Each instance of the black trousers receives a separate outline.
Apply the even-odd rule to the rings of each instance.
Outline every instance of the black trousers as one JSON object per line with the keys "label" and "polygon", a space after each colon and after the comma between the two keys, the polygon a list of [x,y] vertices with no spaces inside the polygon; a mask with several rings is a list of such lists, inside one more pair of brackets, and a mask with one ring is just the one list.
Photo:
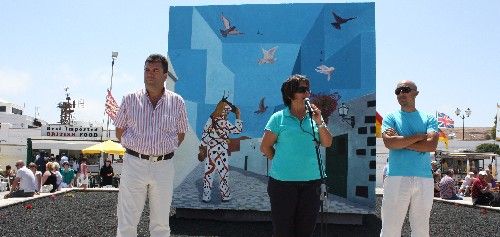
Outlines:
{"label": "black trousers", "polygon": [[271,212],[273,227],[273,237],[300,237],[311,236],[314,231],[320,207],[320,180],[304,181],[280,181],[269,177],[267,192],[270,198],[271,208]]}
{"label": "black trousers", "polygon": [[8,194],[7,195],[8,198],[23,197],[30,197],[34,196],[35,192],[24,192],[24,190],[16,190],[18,191],[14,191]]}
{"label": "black trousers", "polygon": [[473,204],[476,205],[490,205],[490,202],[494,199],[494,195],[491,193],[482,193],[475,199],[473,199]]}

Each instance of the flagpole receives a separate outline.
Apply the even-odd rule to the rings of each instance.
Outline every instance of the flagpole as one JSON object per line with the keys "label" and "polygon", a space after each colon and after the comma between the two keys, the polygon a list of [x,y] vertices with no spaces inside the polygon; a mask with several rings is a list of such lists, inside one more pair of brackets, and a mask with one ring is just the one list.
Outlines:
{"label": "flagpole", "polygon": [[[115,59],[117,58],[118,54],[118,52],[112,52],[112,70],[110,82],[110,86],[109,90],[110,92],[112,91],[112,87],[114,71],[114,67]],[[107,124],[106,128],[107,132],[107,139],[110,139],[110,132],[109,127],[110,117],[111,116],[107,115]]]}

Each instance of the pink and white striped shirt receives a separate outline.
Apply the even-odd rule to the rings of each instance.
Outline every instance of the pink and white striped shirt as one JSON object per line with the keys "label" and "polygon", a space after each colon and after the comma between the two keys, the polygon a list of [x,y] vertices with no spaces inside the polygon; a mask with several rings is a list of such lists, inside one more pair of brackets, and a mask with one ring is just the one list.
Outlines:
{"label": "pink and white striped shirt", "polygon": [[178,133],[186,133],[188,130],[188,124],[185,104],[183,98],[179,95],[171,91],[165,89],[164,93],[154,108],[147,95],[146,89],[142,89],[138,91],[124,96],[121,105],[114,122],[115,127],[124,129],[125,130],[121,138],[121,142],[122,146],[140,153],[148,155],[162,155],[170,153],[177,149],[178,143]]}

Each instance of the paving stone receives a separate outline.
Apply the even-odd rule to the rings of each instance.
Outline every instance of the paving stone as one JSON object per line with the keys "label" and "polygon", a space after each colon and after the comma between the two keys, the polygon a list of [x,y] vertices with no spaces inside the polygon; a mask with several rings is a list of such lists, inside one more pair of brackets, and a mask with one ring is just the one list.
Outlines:
{"label": "paving stone", "polygon": [[[229,176],[229,184],[233,199],[228,202],[221,202],[219,191],[219,177],[215,176],[213,184],[212,195],[212,199],[210,203],[205,203],[201,201],[202,193],[202,177],[204,168],[204,164],[200,163],[185,179],[174,191],[172,206],[176,208],[201,209],[215,210],[219,209],[234,210],[248,210],[270,212],[270,208],[269,197],[267,193],[267,184],[268,176],[260,175],[234,167],[230,167]],[[374,210],[370,207],[348,201],[347,199],[330,194],[328,198],[329,204],[328,213],[361,214],[373,214]]]}

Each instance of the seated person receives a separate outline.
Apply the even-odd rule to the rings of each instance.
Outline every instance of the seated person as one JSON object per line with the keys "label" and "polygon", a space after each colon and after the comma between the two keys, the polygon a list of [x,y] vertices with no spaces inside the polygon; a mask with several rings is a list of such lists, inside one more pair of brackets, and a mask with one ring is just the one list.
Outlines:
{"label": "seated person", "polygon": [[28,167],[33,173],[35,177],[36,185],[36,190],[35,194],[39,194],[41,186],[41,179],[42,175],[41,171],[38,171],[37,169],[37,165],[35,163],[31,162],[28,166]]}
{"label": "seated person", "polygon": [[71,188],[73,185],[73,181],[75,177],[75,173],[74,171],[70,166],[68,161],[63,161],[62,164],[63,164],[63,168],[60,171],[60,172],[62,176],[61,188]]}
{"label": "seated person", "polygon": [[106,159],[105,165],[101,168],[100,172],[101,180],[101,187],[105,186],[112,185],[112,182],[114,174],[113,168],[111,165],[111,161],[109,158],[107,161]]}
{"label": "seated person", "polygon": [[434,197],[440,197],[440,190],[439,183],[441,179],[441,174],[439,173],[433,173],[434,185]]}
{"label": "seated person", "polygon": [[31,197],[35,194],[36,188],[36,181],[33,172],[26,167],[24,161],[18,160],[15,165],[18,170],[14,179],[10,192],[4,196],[5,199],[9,198],[18,197]]}
{"label": "seated person", "polygon": [[487,175],[486,171],[480,171],[477,179],[473,182],[471,191],[471,195],[473,203],[473,205],[489,205],[491,201],[492,199],[493,201],[493,194],[489,191],[490,187],[489,186],[485,180],[485,178]]}
{"label": "seated person", "polygon": [[485,177],[485,181],[487,182],[490,187],[491,188],[495,188],[496,186],[496,180],[491,173],[491,171],[487,169],[486,170],[487,176]]}
{"label": "seated person", "polygon": [[16,175],[16,173],[12,168],[10,165],[6,165],[6,169],[3,174],[2,174],[4,178],[8,179],[8,188],[9,190],[11,185],[12,187],[12,184]]}
{"label": "seated person", "polygon": [[453,169],[447,169],[445,173],[446,175],[442,178],[440,182],[439,181],[440,196],[442,199],[453,200],[462,200],[463,198],[457,195],[455,185],[455,180],[453,179],[454,173]]}
{"label": "seated person", "polygon": [[55,171],[55,167],[54,162],[48,162],[46,165],[46,170],[42,177],[42,178],[41,182],[43,186],[48,185],[52,185],[52,189],[50,191],[51,193],[56,192],[58,187],[57,184],[57,177]]}
{"label": "seated person", "polygon": [[15,176],[15,172],[10,165],[6,165],[5,169],[6,167],[6,169],[3,173],[2,175],[6,178],[10,177],[14,177]]}
{"label": "seated person", "polygon": [[431,162],[431,168],[432,166],[431,170],[433,174],[437,174],[441,175],[441,172],[438,166],[438,162],[434,160],[432,161]]}
{"label": "seated person", "polygon": [[477,175],[473,172],[469,172],[461,186],[459,191],[462,196],[470,196],[470,192],[472,185],[473,182],[476,176]]}

